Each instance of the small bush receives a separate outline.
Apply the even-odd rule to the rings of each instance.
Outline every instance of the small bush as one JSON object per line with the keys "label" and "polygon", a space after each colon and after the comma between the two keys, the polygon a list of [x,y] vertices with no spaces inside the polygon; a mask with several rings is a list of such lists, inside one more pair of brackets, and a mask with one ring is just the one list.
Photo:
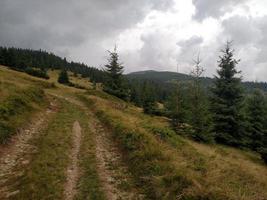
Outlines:
{"label": "small bush", "polygon": [[62,70],[59,75],[58,79],[58,83],[69,85],[70,83],[67,71],[66,70]]}
{"label": "small bush", "polygon": [[266,164],[267,164],[267,148],[262,148],[257,151],[260,153],[261,157]]}
{"label": "small bush", "polygon": [[30,68],[29,67],[25,69],[25,72],[30,75],[35,76],[40,78],[49,79],[49,76],[48,76],[46,71],[38,69]]}
{"label": "small bush", "polygon": [[3,122],[0,122],[0,144],[3,143],[5,143],[7,138],[9,137],[10,133],[14,131],[14,129]]}

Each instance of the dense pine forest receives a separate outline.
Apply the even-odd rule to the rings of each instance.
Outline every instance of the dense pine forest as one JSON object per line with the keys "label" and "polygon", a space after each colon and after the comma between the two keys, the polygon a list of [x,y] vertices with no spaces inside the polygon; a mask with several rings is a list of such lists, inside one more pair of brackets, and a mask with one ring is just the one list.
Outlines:
{"label": "dense pine forest", "polygon": [[37,51],[12,48],[0,48],[0,64],[8,66],[13,69],[25,72],[32,75],[48,79],[47,70],[52,69],[57,69],[61,70],[58,82],[71,86],[68,77],[67,71],[87,77],[94,83],[98,82],[103,84],[103,90],[108,93],[127,101],[131,101],[136,105],[143,108],[144,112],[151,115],[161,115],[170,118],[172,122],[173,128],[177,133],[195,140],[207,143],[213,143],[215,142],[241,148],[247,148],[261,153],[263,159],[267,162],[267,101],[266,97],[267,83],[241,82],[241,74],[236,69],[238,62],[234,57],[234,52],[229,44],[227,44],[219,60],[218,73],[214,79],[201,76],[204,69],[198,60],[192,68],[192,73],[188,75],[169,72],[155,72],[153,71],[133,73],[125,76],[123,73],[124,66],[120,63],[119,56],[116,50],[109,52],[109,59],[103,70],[101,70],[79,63],[70,62],[55,55],[41,50]]}

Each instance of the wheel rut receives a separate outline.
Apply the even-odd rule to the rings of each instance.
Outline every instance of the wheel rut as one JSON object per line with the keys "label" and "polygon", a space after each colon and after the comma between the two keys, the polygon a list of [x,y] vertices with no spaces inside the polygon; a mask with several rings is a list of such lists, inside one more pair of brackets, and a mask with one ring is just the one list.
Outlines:
{"label": "wheel rut", "polygon": [[90,123],[91,130],[95,132],[96,146],[96,157],[98,164],[98,173],[103,186],[103,190],[105,191],[107,199],[112,200],[118,200],[122,199],[129,200],[140,200],[145,198],[138,190],[134,185],[133,178],[129,171],[127,167],[123,162],[121,153],[117,147],[112,140],[111,135],[101,123],[101,122],[95,119]]}
{"label": "wheel rut", "polygon": [[[115,143],[113,139],[110,131],[106,129],[104,125],[97,118],[93,112],[82,102],[80,100],[69,97],[66,97],[52,94],[58,98],[61,98],[82,108],[88,117],[89,124],[89,128],[94,135],[95,147],[95,152],[97,164],[97,171],[102,187],[103,192],[105,193],[106,199],[111,200],[140,200],[145,199],[144,195],[140,191],[134,183],[132,174],[130,173],[128,168],[123,161],[121,152]],[[65,188],[65,199],[71,199],[75,198],[77,182],[79,181],[79,177],[82,176],[82,173],[77,165],[78,159],[79,147],[76,143],[81,143],[76,141],[74,142],[74,146],[72,151],[70,168],[75,170],[67,170],[67,182]],[[78,122],[75,122],[74,126],[78,127]],[[75,151],[77,153],[72,153]]]}
{"label": "wheel rut", "polygon": [[65,192],[64,194],[65,198],[63,199],[67,200],[71,200],[74,199],[76,192],[77,194],[76,188],[80,173],[79,170],[78,161],[78,157],[80,149],[81,143],[81,138],[82,134],[81,133],[81,129],[80,125],[78,121],[75,121],[73,125],[73,146],[71,151],[70,160],[70,164],[67,170],[67,181],[65,187]]}
{"label": "wheel rut", "polygon": [[[9,191],[12,189],[6,184],[11,178],[13,179],[22,175],[23,175],[23,169],[28,165],[30,161],[30,157],[28,155],[35,151],[36,151],[36,147],[30,144],[29,141],[34,137],[38,137],[38,133],[45,127],[50,116],[58,110],[56,102],[53,99],[45,112],[39,113],[35,115],[34,120],[31,121],[27,127],[18,131],[16,135],[11,138],[9,143],[0,147],[0,199],[5,199],[10,197],[20,192],[19,190],[15,191]],[[20,168],[20,170],[14,169],[18,167]]]}

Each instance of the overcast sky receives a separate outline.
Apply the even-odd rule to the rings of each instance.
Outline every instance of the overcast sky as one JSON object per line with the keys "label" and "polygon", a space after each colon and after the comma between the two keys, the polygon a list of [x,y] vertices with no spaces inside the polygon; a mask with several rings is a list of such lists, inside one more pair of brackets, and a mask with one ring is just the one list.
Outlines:
{"label": "overcast sky", "polygon": [[242,72],[245,80],[267,81],[267,0],[131,0],[28,0],[0,0],[0,45],[37,49],[44,49],[65,57],[69,60],[83,62],[91,66],[101,67],[106,63],[107,51],[113,48],[117,43],[120,57],[125,67],[125,72],[130,72],[149,69],[158,70],[176,71],[178,66],[179,72],[189,73],[193,65],[193,60],[199,53],[202,60],[202,66],[206,69],[205,76],[213,76],[216,71],[218,57],[222,48],[227,40],[233,40],[236,58],[242,59],[238,67]]}

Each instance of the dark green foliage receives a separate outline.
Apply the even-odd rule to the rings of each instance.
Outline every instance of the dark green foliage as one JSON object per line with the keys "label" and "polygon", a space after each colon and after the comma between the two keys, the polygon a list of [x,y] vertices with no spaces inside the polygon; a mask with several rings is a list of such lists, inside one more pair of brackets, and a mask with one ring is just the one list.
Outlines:
{"label": "dark green foliage", "polygon": [[[126,75],[126,76],[129,80],[131,89],[131,91],[133,87],[137,92],[133,92],[135,93],[139,93],[138,91],[143,88],[138,86],[143,84],[143,82],[147,81],[151,83],[151,87],[154,87],[157,92],[156,93],[156,101],[161,102],[167,101],[167,97],[171,95],[177,81],[185,83],[190,83],[194,80],[193,76],[180,73],[163,71],[155,71],[149,70],[147,71],[143,71],[131,73]],[[244,87],[246,92],[251,92],[253,89],[258,88],[262,89],[262,90],[267,92],[267,83],[265,82],[241,82]],[[209,87],[213,85],[215,80],[211,78],[207,77],[200,77],[199,80],[204,90],[209,92]],[[134,97],[132,101],[138,105],[138,101]]]}
{"label": "dark green foliage", "polygon": [[[267,147],[264,148],[262,148],[258,149],[259,154],[260,153],[263,160],[267,165]],[[266,142],[265,144],[267,144]]]}
{"label": "dark green foliage", "polygon": [[252,95],[248,97],[247,106],[248,129],[248,130],[251,141],[251,148],[255,150],[262,147],[264,144],[264,137],[267,133],[266,126],[265,128],[266,120],[266,114],[267,116],[266,107],[266,101],[263,92],[260,90],[255,90],[253,94]]}
{"label": "dark green foliage", "polygon": [[142,107],[143,105],[146,89],[144,88],[148,87],[152,90],[153,90],[154,99],[156,102],[160,102],[163,103],[168,97],[171,94],[174,87],[174,85],[169,83],[163,83],[153,80],[132,79],[130,77],[129,81],[129,85],[131,93],[130,96],[130,100],[136,105]]}
{"label": "dark green foliage", "polygon": [[192,92],[190,95],[190,101],[189,99],[190,107],[190,113],[189,122],[192,126],[194,130],[191,137],[197,141],[207,142],[211,142],[215,139],[211,131],[211,115],[209,111],[209,107],[208,105],[209,103],[203,90],[195,91],[196,87],[195,89],[193,85]]}
{"label": "dark green foliage", "polygon": [[27,67],[25,70],[26,73],[30,75],[35,76],[40,78],[49,79],[49,75],[48,77],[46,70],[35,69],[33,68]]}
{"label": "dark green foliage", "polygon": [[230,47],[230,43],[227,43],[225,50],[223,50],[223,56],[220,57],[219,64],[219,69],[217,70],[218,76],[215,77],[215,85],[212,89],[211,106],[211,110],[213,114],[213,120],[214,126],[215,138],[217,142],[236,146],[245,145],[243,140],[245,135],[243,123],[244,123],[244,119],[242,115],[243,102],[244,96],[242,90],[241,82],[241,78],[237,77],[239,73],[236,69],[236,65],[239,64],[237,60],[233,58],[233,51]]}
{"label": "dark green foliage", "polygon": [[122,74],[123,72],[123,68],[124,68],[120,62],[119,64],[119,56],[117,52],[116,51],[116,46],[113,52],[110,52],[109,50],[110,58],[108,59],[108,63],[109,64],[105,65],[105,71],[107,75],[106,79],[104,83],[104,91],[108,92],[108,93],[118,97],[126,100],[128,97],[129,96],[127,86],[126,80],[124,78]]}
{"label": "dark green foliage", "polygon": [[172,94],[169,97],[165,103],[166,115],[172,119],[172,124],[173,122],[174,127],[178,128],[181,127],[182,124],[188,122],[188,107],[189,109],[188,101],[188,97],[187,92],[188,94],[188,89],[184,87],[183,87],[181,83],[177,82],[176,87]]}
{"label": "dark green foliage", "polygon": [[58,80],[59,83],[68,85],[70,83],[67,71],[63,70],[62,70],[59,75]]}
{"label": "dark green foliage", "polygon": [[253,150],[255,150],[261,154],[261,156],[265,163],[267,163],[267,122],[266,124],[267,118],[267,100],[264,94],[261,90],[254,90],[254,93],[250,96],[248,97],[247,104],[247,115],[248,127],[250,146]]}
{"label": "dark green foliage", "polygon": [[200,59],[194,62],[197,63],[191,73],[194,78],[191,85],[190,90],[189,98],[190,106],[190,123],[192,126],[194,130],[192,134],[192,136],[195,140],[205,142],[212,142],[213,140],[213,135],[211,134],[210,125],[211,125],[210,120],[211,120],[209,111],[208,110],[208,100],[206,96],[205,92],[201,84],[200,79],[204,70],[200,65]]}
{"label": "dark green foliage", "polygon": [[[144,113],[149,114],[157,114],[158,112],[158,110],[155,98],[155,92],[149,83],[150,82],[144,82],[142,92],[139,97],[140,103],[143,109]],[[136,93],[137,96],[136,99],[138,96]]]}
{"label": "dark green foliage", "polygon": [[25,71],[26,68],[37,68],[41,69],[45,71],[48,69],[58,69],[70,71],[77,74],[82,74],[83,77],[89,77],[91,81],[99,82],[103,82],[105,79],[105,74],[103,71],[93,67],[90,67],[82,63],[68,62],[65,57],[64,60],[58,56],[54,55],[53,53],[49,53],[45,51],[39,50],[22,49],[16,48],[10,48],[0,47],[0,64],[3,65],[8,66],[13,69],[20,71]]}
{"label": "dark green foliage", "polygon": [[5,143],[10,136],[13,131],[14,133],[14,129],[10,126],[8,125],[4,122],[0,122],[0,144],[3,143]]}

